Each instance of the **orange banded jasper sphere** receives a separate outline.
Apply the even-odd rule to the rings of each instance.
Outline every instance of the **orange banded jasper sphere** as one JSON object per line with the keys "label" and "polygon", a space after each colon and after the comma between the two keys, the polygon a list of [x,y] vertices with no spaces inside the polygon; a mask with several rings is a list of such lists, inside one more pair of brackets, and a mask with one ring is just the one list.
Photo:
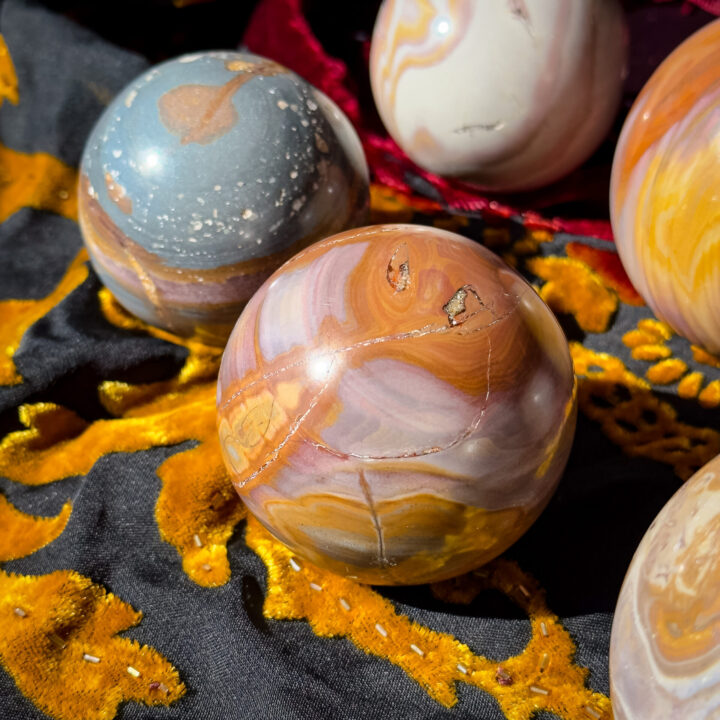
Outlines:
{"label": "orange banded jasper sphere", "polygon": [[696,32],[667,57],[647,83],[638,97],[623,127],[614,158],[611,185],[611,216],[618,252],[632,282],[654,312],[677,332],[711,353],[720,354],[720,22],[719,18]]}
{"label": "orange banded jasper sphere", "polygon": [[648,720],[652,719],[707,720],[720,717],[720,454],[696,473],[670,500],[651,525],[635,553],[620,594],[613,623],[610,653],[610,673],[612,700],[615,720]]}
{"label": "orange banded jasper sphere", "polygon": [[233,330],[223,358],[218,384],[218,424],[223,455],[236,488],[249,509],[273,534],[304,559],[343,575],[372,584],[410,584],[434,581],[463,573],[497,556],[525,532],[549,501],[567,460],[575,426],[574,378],[567,343],[557,320],[530,286],[491,252],[464,237],[426,226],[378,225],[338,234],[315,244],[293,257],[267,280],[247,306]]}

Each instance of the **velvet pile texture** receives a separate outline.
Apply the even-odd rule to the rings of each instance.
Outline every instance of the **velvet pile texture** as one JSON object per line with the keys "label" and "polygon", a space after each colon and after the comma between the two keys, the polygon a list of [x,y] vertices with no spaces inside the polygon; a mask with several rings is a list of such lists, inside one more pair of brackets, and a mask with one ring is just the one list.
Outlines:
{"label": "velvet pile texture", "polygon": [[[14,720],[290,719],[610,720],[608,668],[610,629],[618,593],[633,552],[654,517],[685,479],[720,452],[720,362],[659,323],[632,287],[616,255],[607,213],[608,178],[614,144],[630,104],[656,65],[690,33],[720,14],[719,2],[627,2],[632,55],[622,108],[607,140],[581,169],[550,188],[515,196],[490,197],[467,185],[430,175],[412,164],[382,130],[368,89],[367,54],[377,2],[136,0],[123,3],[0,1],[0,657],[0,717]],[[125,85],[152,64],[188,51],[242,47],[282,62],[333,97],[359,130],[370,166],[372,221],[423,223],[459,232],[491,248],[525,276],[557,315],[569,340],[578,383],[579,420],[571,458],[554,499],[530,531],[501,557],[476,572],[434,585],[397,588],[366,587],[298,561],[244,511],[223,467],[215,427],[215,383],[221,351],[147,326],[123,310],[92,273],[77,224],[77,168],[86,138],[103,109]]]}

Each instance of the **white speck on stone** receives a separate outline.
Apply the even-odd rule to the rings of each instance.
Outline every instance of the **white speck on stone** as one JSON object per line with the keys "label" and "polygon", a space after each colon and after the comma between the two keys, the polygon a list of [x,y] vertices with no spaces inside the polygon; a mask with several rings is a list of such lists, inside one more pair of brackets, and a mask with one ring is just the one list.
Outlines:
{"label": "white speck on stone", "polygon": [[290,177],[291,179],[295,179],[298,177],[298,173],[296,170],[292,170],[290,173]]}
{"label": "white speck on stone", "polygon": [[137,96],[137,90],[133,89],[127,95],[124,101],[124,105],[128,108],[131,108],[132,105]]}
{"label": "white speck on stone", "polygon": [[191,243],[196,243],[197,241],[198,240],[194,237],[189,237],[188,240]]}
{"label": "white speck on stone", "polygon": [[318,108],[317,104],[312,101],[313,100],[308,99],[306,104],[307,104],[308,109],[313,112],[317,110]]}
{"label": "white speck on stone", "polygon": [[202,55],[200,54],[194,54],[192,55],[187,55],[180,58],[179,58],[178,62],[181,63],[190,63],[194,62],[202,57]]}
{"label": "white speck on stone", "polygon": [[122,155],[122,150],[116,149],[112,151],[112,153],[113,157],[118,158],[120,158]]}
{"label": "white speck on stone", "polygon": [[193,231],[198,232],[202,229],[203,225],[202,221],[192,221],[191,226]]}
{"label": "white speck on stone", "polygon": [[205,204],[205,200],[201,197],[198,196],[196,199],[199,204],[203,205]]}
{"label": "white speck on stone", "polygon": [[280,109],[284,110],[288,108],[288,103],[283,100],[279,100],[277,103],[277,105]]}
{"label": "white speck on stone", "polygon": [[243,211],[242,216],[243,219],[248,220],[254,217],[254,212],[250,209],[248,208]]}
{"label": "white speck on stone", "polygon": [[302,197],[295,199],[292,204],[292,209],[296,212],[298,212],[303,206],[305,204],[306,198],[307,197],[303,196]]}
{"label": "white speck on stone", "polygon": [[214,191],[219,192],[222,188],[222,186],[218,184],[214,186]]}
{"label": "white speck on stone", "polygon": [[237,187],[242,187],[244,186],[244,182],[243,181],[239,181],[236,183]]}

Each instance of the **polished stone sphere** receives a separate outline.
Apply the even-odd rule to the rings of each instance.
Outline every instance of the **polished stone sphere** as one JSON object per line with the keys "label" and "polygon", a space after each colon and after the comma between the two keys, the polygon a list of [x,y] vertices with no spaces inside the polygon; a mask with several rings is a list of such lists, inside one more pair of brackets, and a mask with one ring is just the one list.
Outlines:
{"label": "polished stone sphere", "polygon": [[624,16],[619,0],[510,0],[443,2],[439,0],[385,0],[380,8],[371,43],[370,72],[374,99],[388,132],[412,160],[425,169],[443,176],[459,177],[494,191],[524,190],[545,185],[570,172],[588,158],[609,131],[620,102],[627,52]]}
{"label": "polished stone sphere", "polygon": [[248,304],[231,335],[223,357],[218,386],[218,427],[223,456],[233,481],[249,510],[279,539],[303,557],[320,566],[369,584],[408,584],[435,581],[465,572],[497,556],[529,528],[551,497],[567,460],[575,425],[575,385],[568,344],[553,314],[523,279],[487,249],[459,235],[429,227],[409,225],[379,225],[346,232],[316,243],[290,260],[269,279]]}
{"label": "polished stone sphere", "polygon": [[615,720],[642,720],[660,718],[691,720],[709,720],[720,716],[720,459],[719,455],[695,474],[668,502],[648,530],[634,556],[620,593],[612,629],[610,656],[611,693]]}
{"label": "polished stone sphere", "polygon": [[624,125],[614,157],[611,187],[611,219],[620,258],[633,284],[654,312],[677,332],[713,354],[720,354],[720,20],[715,20],[691,36],[664,60],[640,93]]}
{"label": "polished stone sphere", "polygon": [[80,171],[79,216],[84,239],[97,274],[127,310],[153,325],[212,344],[224,344],[245,303],[270,274],[295,252],[323,237],[365,222],[368,208],[368,172],[361,145],[349,121],[328,97],[282,66],[258,56],[233,52],[204,52],[175,59],[152,68],[125,88],[100,117],[87,142]]}

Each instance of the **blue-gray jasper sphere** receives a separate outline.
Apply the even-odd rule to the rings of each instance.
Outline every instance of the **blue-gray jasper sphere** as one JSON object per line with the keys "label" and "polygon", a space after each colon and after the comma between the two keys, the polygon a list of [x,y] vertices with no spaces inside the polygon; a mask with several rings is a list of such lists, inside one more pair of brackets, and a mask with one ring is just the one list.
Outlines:
{"label": "blue-gray jasper sphere", "polygon": [[365,223],[368,209],[368,172],[360,142],[348,119],[328,97],[282,65],[253,54],[222,51],[188,55],[160,64],[135,80],[110,104],[92,131],[82,158],[79,200],[80,225],[95,270],[120,303],[144,321],[187,336],[222,345],[245,303],[273,270],[302,247],[337,232]]}

